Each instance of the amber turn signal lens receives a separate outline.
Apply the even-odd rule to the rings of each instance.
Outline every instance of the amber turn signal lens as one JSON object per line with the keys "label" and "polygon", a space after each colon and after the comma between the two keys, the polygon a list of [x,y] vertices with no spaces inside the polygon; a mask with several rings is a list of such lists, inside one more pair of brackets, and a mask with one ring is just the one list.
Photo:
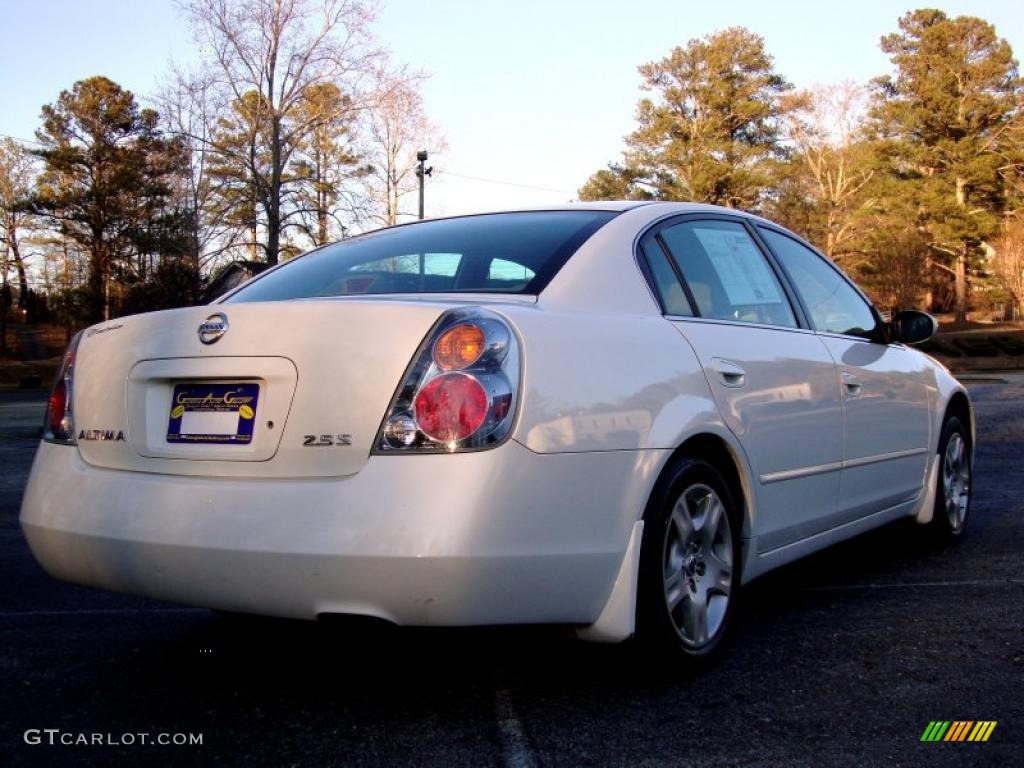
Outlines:
{"label": "amber turn signal lens", "polygon": [[463,323],[453,327],[444,333],[435,343],[433,349],[434,360],[440,369],[447,371],[464,369],[477,361],[483,352],[485,343],[484,331],[475,324]]}

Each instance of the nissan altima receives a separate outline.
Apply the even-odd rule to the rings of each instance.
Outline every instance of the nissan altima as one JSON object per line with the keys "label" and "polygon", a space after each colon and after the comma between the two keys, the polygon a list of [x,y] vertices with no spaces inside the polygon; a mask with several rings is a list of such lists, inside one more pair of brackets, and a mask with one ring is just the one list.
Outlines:
{"label": "nissan altima", "polygon": [[798,237],[765,219],[718,207],[672,203],[603,203],[432,220],[389,228],[322,247],[261,274],[209,305],[120,318],[86,329],[66,349],[20,514],[34,556],[53,575],[64,580],[225,611],[303,618],[353,614],[405,625],[563,624],[590,640],[621,641],[635,634],[685,660],[709,656],[727,633],[740,584],[794,559],[899,518],[913,517],[929,534],[948,543],[961,537],[968,519],[974,438],[972,408],[965,390],[943,366],[912,347],[936,332],[928,314],[904,311],[886,319],[836,266]]}

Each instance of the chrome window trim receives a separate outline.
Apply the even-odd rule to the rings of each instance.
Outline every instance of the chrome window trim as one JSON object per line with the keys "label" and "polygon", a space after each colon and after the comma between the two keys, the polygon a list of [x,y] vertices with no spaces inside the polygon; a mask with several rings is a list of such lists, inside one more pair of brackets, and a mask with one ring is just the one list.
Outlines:
{"label": "chrome window trim", "polygon": [[750,322],[738,320],[732,320],[720,318],[715,318],[669,315],[667,314],[663,316],[668,320],[675,322],[693,322],[709,324],[717,324],[747,328],[756,328],[768,330],[791,332],[812,335],[817,335],[814,331],[810,329],[790,326],[784,326]]}
{"label": "chrome window trim", "polygon": [[[693,221],[726,221],[741,225],[764,258],[780,286],[797,326],[770,326],[739,321],[722,321],[750,327],[766,327],[777,329],[814,331],[801,297],[790,279],[789,274],[778,261],[774,253],[760,237],[759,222],[767,221],[740,211],[733,212],[685,211],[667,213],[647,223],[633,239],[632,250],[634,265],[645,284],[659,314],[667,318],[660,299],[641,261],[641,242],[647,235],[675,222],[682,223]],[[685,319],[704,320],[709,318],[689,317]],[[801,240],[785,230],[780,231]]]}
{"label": "chrome window trim", "polygon": [[[854,341],[876,345],[883,344],[883,342],[862,336],[824,331],[815,331],[816,335],[823,337],[834,338],[849,341]],[[909,349],[905,344],[898,342],[886,342],[884,346],[897,349]]]}

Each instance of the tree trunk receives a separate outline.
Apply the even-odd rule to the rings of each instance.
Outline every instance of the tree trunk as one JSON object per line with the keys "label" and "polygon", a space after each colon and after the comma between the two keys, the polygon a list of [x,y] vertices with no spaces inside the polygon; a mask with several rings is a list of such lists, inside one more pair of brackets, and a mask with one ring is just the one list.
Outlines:
{"label": "tree trunk", "polygon": [[65,338],[64,342],[65,347],[71,342],[73,325],[72,320],[71,293],[70,260],[69,246],[66,238],[62,240],[63,258],[63,290],[65,298],[64,314],[65,328]]}
{"label": "tree trunk", "polygon": [[[956,257],[955,270],[955,322],[959,323],[966,322],[967,316],[967,303],[968,299],[967,276],[969,252],[969,245],[964,241],[961,251]],[[966,191],[966,179],[956,177],[956,203],[962,208],[967,206]]]}
{"label": "tree trunk", "polygon": [[966,322],[967,318],[968,296],[967,274],[968,256],[968,247],[965,243],[962,250],[957,256],[955,264],[955,322],[960,323]]}
{"label": "tree trunk", "polygon": [[318,193],[317,217],[318,221],[318,233],[316,245],[321,246],[327,242],[328,238],[328,209],[327,211],[328,202],[326,193],[321,190]]}
{"label": "tree trunk", "polygon": [[316,184],[317,204],[318,234],[316,245],[321,246],[327,242],[328,236],[328,212],[329,199],[327,191],[327,186],[324,180],[324,174],[327,163],[326,158],[322,158],[318,152],[317,156],[316,175],[315,180]]}
{"label": "tree trunk", "polygon": [[107,271],[106,259],[103,252],[103,244],[96,239],[92,247],[89,280],[90,307],[89,312],[91,323],[109,319],[109,303]]}
{"label": "tree trunk", "polygon": [[281,118],[275,114],[271,120],[271,178],[268,192],[267,221],[267,264],[273,266],[278,263],[279,257],[281,227],[280,214],[281,209],[282,161],[282,155]]}
{"label": "tree trunk", "polygon": [[104,259],[102,271],[102,285],[103,307],[103,321],[108,321],[110,318],[110,283],[108,266],[106,260]]}
{"label": "tree trunk", "polygon": [[2,280],[0,280],[0,358],[6,359],[8,355],[6,336],[8,305],[8,288],[7,279],[8,257],[8,248],[5,244],[3,252],[3,260],[0,269],[2,269]]}
{"label": "tree trunk", "polygon": [[24,309],[27,307],[28,299],[28,284],[26,270],[24,262],[21,256],[17,238],[13,227],[10,231],[10,249],[18,276],[19,286],[19,295],[18,304],[19,308]]}

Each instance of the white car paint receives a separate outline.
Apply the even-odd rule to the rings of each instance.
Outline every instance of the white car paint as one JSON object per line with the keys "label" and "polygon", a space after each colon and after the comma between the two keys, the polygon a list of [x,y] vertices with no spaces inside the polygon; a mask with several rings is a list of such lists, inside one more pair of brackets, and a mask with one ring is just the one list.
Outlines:
{"label": "white car paint", "polygon": [[[195,332],[212,308],[189,308],[119,319],[85,332],[77,353],[73,406],[76,429],[123,430],[126,440],[79,441],[77,446],[40,444],[24,499],[20,520],[32,551],[49,573],[70,581],[225,610],[307,618],[329,613],[369,615],[408,626],[554,622],[577,625],[589,639],[622,640],[633,632],[643,514],[656,480],[677,449],[696,437],[717,440],[734,465],[744,513],[742,580],[904,515],[930,520],[937,466],[934,457],[946,407],[963,388],[943,367],[916,350],[813,332],[663,315],[636,261],[636,241],[649,226],[682,213],[724,213],[710,205],[622,203],[578,206],[623,211],[589,238],[537,297],[452,294],[351,297],[221,305],[231,328],[214,347],[201,344]],[[429,455],[371,455],[371,448],[396,387],[428,330],[449,308],[483,306],[505,320],[518,339],[522,357],[518,412],[509,440],[488,451]],[[192,377],[260,379],[262,428],[249,446],[181,446],[163,439],[173,380]],[[349,435],[351,445],[309,449],[302,437],[321,433]],[[844,392],[844,373],[856,375],[859,398]]]}

